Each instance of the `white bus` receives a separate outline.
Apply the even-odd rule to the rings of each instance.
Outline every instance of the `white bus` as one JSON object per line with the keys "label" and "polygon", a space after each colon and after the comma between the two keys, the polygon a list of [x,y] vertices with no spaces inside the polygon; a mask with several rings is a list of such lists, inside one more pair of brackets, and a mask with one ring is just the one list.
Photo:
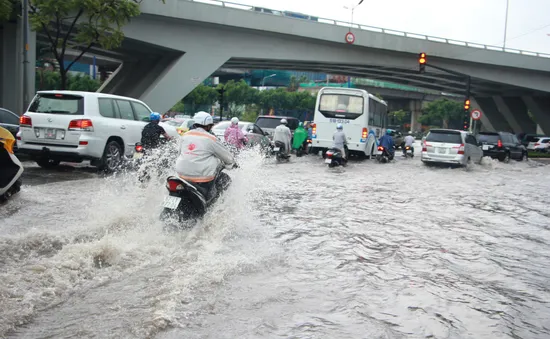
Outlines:
{"label": "white bus", "polygon": [[324,151],[332,147],[332,137],[336,129],[337,124],[341,123],[347,138],[350,154],[369,157],[376,154],[376,141],[384,132],[387,126],[388,114],[387,103],[364,90],[360,89],[325,87],[318,92],[315,109],[312,142],[313,152]]}

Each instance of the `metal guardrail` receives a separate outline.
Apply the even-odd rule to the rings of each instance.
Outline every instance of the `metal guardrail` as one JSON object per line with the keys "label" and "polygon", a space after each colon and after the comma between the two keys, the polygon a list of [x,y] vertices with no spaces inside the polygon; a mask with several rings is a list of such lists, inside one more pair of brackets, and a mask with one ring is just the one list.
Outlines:
{"label": "metal guardrail", "polygon": [[[497,51],[522,55],[539,57],[550,58],[550,54],[544,53],[534,52],[496,46],[480,44],[457,40],[437,37],[394,30],[365,25],[318,17],[314,17],[318,20],[309,20],[321,23],[353,28],[381,33],[394,35],[417,39],[450,44],[493,51]],[[216,0],[185,0],[188,1],[224,7],[249,11],[253,10],[255,6],[233,3],[228,1]],[[255,13],[278,16],[280,15],[261,12],[257,12]],[[284,16],[296,20],[308,20],[306,19],[301,19],[289,16]],[[284,11],[270,9],[271,11],[280,13]],[[269,8],[261,7],[267,9]]]}

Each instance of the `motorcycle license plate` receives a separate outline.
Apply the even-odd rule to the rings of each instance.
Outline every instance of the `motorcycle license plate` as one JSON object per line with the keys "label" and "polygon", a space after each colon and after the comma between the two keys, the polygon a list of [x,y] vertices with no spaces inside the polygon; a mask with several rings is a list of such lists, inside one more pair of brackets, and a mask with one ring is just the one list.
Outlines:
{"label": "motorcycle license plate", "polygon": [[383,153],[383,151],[377,151],[377,155],[382,155]]}
{"label": "motorcycle license plate", "polygon": [[407,150],[406,153],[408,154],[412,154],[412,150]]}
{"label": "motorcycle license plate", "polygon": [[279,147],[275,147],[273,150],[275,151],[273,152],[277,152],[281,150],[280,149]]}
{"label": "motorcycle license plate", "polygon": [[133,159],[141,159],[143,157],[143,153],[135,152],[133,156]]}
{"label": "motorcycle license plate", "polygon": [[328,158],[326,158],[325,161],[325,163],[330,164],[332,161],[332,159]]}
{"label": "motorcycle license plate", "polygon": [[166,196],[163,203],[163,207],[166,208],[174,210],[178,207],[181,200],[181,198],[180,197],[170,196]]}

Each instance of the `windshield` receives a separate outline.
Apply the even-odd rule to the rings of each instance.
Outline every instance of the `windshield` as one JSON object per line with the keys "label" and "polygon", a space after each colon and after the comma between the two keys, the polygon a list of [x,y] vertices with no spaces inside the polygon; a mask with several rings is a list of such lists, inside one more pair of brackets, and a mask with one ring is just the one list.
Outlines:
{"label": "windshield", "polygon": [[39,113],[59,114],[76,115],[84,115],[84,98],[81,96],[61,94],[37,94],[29,109],[30,112]]}
{"label": "windshield", "polygon": [[462,144],[462,140],[460,132],[446,131],[431,131],[428,135],[426,139],[426,141],[445,143],[460,144]]}
{"label": "windshield", "polygon": [[498,141],[500,138],[498,134],[479,134],[478,137],[478,141],[483,143],[496,144],[498,143]]}
{"label": "windshield", "polygon": [[320,96],[319,110],[326,118],[336,118],[355,119],[363,114],[364,101],[363,97],[340,94],[324,94]]}

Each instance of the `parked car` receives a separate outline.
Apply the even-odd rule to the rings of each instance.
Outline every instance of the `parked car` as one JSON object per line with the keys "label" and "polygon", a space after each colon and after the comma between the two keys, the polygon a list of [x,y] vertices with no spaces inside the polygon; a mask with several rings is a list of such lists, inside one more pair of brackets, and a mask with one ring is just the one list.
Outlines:
{"label": "parked car", "polygon": [[[246,122],[240,121],[238,125],[239,127],[247,137],[249,141],[248,145],[253,146],[257,145],[261,145],[261,147],[267,147],[270,143],[268,136],[268,134],[255,124],[251,122]],[[230,121],[222,121],[217,124],[212,128],[212,132],[217,136],[220,141],[225,141],[224,133],[231,123]]]}
{"label": "parked car", "polygon": [[[46,168],[56,166],[62,161],[79,162],[90,160],[92,165],[108,171],[114,171],[120,166],[125,156],[133,156],[135,144],[140,141],[143,128],[149,121],[151,110],[144,102],[132,98],[93,92],[65,91],[38,91],[32,101],[28,110],[20,119],[20,130],[18,134],[20,152],[27,154],[41,166]],[[167,125],[163,125],[169,135],[177,136],[175,129]]]}
{"label": "parked car", "polygon": [[546,152],[550,151],[550,137],[535,137],[527,146],[527,150],[530,151],[542,152]]}
{"label": "parked car", "polygon": [[481,144],[484,155],[500,161],[507,162],[511,159],[514,159],[519,161],[523,160],[527,160],[527,150],[513,133],[506,132],[480,132],[478,135],[478,139]]}
{"label": "parked car", "polygon": [[483,152],[476,138],[472,134],[465,131],[446,129],[432,129],[427,135],[423,143],[421,155],[421,161],[427,164],[437,163],[464,166],[472,162],[476,163],[480,163],[483,156]]}
{"label": "parked car", "polygon": [[530,144],[528,143],[535,141],[536,138],[540,137],[544,137],[544,135],[540,134],[523,134],[521,138],[520,139],[521,143],[526,147]]}
{"label": "parked car", "polygon": [[262,115],[257,117],[255,124],[261,128],[264,132],[268,133],[270,139],[272,139],[275,128],[279,125],[282,119],[286,119],[288,122],[288,126],[292,133],[293,134],[295,130],[299,125],[299,120],[293,117],[279,116]]}
{"label": "parked car", "polygon": [[[20,117],[12,111],[2,108],[0,108],[0,126],[12,133],[15,138],[19,130],[19,123]],[[13,148],[14,153],[18,153],[17,142]]]}

